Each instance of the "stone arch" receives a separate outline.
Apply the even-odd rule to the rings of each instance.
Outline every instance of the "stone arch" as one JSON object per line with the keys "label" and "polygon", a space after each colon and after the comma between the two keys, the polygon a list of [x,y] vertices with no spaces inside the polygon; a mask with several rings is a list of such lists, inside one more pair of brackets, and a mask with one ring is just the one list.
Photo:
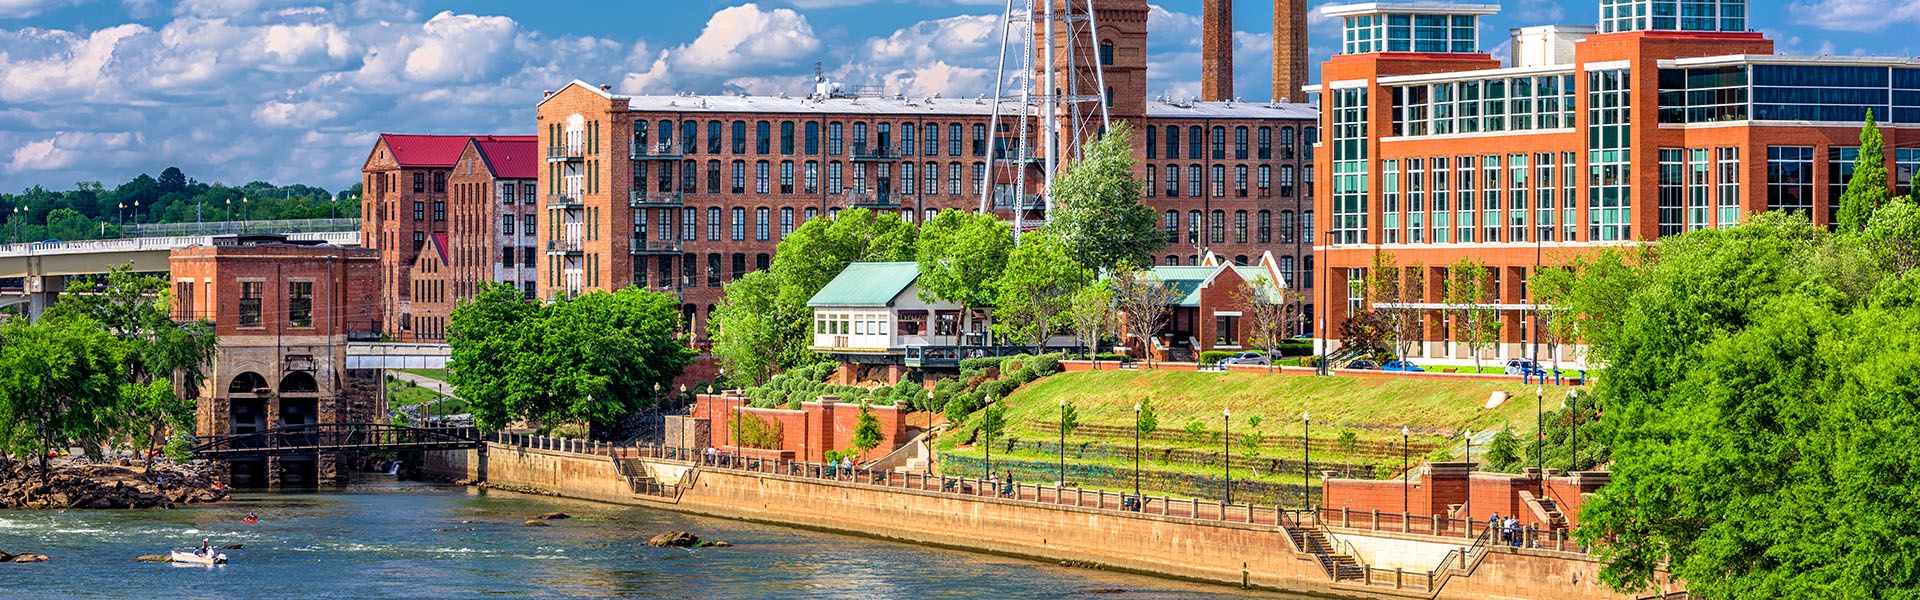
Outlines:
{"label": "stone arch", "polygon": [[285,375],[281,381],[279,390],[283,394],[306,393],[318,393],[318,384],[312,374],[302,371],[294,371]]}
{"label": "stone arch", "polygon": [[228,394],[244,394],[265,393],[271,391],[265,378],[261,375],[252,371],[247,371],[239,374],[232,379],[228,387]]}

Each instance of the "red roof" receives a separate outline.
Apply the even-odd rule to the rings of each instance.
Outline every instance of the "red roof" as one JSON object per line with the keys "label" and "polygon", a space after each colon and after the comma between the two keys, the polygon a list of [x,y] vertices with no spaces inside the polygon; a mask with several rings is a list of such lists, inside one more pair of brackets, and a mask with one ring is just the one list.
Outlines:
{"label": "red roof", "polygon": [[537,177],[539,160],[536,136],[484,136],[472,139],[482,157],[496,178],[507,179],[533,179]]}
{"label": "red roof", "polygon": [[455,165],[469,140],[482,139],[525,141],[532,143],[538,138],[534,136],[496,136],[438,135],[382,134],[381,137],[399,165],[405,167],[451,167]]}
{"label": "red roof", "polygon": [[436,232],[431,234],[435,246],[441,259],[443,264],[450,264],[450,260],[448,252],[448,234],[445,232]]}

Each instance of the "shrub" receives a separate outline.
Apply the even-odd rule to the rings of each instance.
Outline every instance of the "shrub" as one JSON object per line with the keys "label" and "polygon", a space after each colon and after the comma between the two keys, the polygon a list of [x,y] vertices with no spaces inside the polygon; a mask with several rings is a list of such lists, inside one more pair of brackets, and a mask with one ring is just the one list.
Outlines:
{"label": "shrub", "polygon": [[952,398],[944,404],[944,409],[948,422],[952,424],[962,423],[967,417],[979,408],[980,402],[974,395],[962,394]]}
{"label": "shrub", "polygon": [[1199,359],[1201,364],[1214,364],[1223,359],[1237,355],[1240,352],[1236,351],[1211,350],[1202,352]]}
{"label": "shrub", "polygon": [[959,366],[960,370],[963,374],[971,372],[983,372],[991,368],[999,368],[1004,359],[1000,357],[977,357],[964,359],[960,361]]}
{"label": "shrub", "polygon": [[1274,349],[1282,356],[1305,356],[1313,353],[1313,343],[1309,340],[1292,339],[1284,341]]}
{"label": "shrub", "polygon": [[1060,364],[1064,357],[1064,353],[1050,353],[1023,359],[1023,365],[1019,370],[1022,385],[1039,378],[1058,373],[1061,369]]}
{"label": "shrub", "polygon": [[1106,353],[1100,353],[1095,355],[1098,360],[1103,361],[1125,361],[1130,359],[1126,355],[1108,352]]}

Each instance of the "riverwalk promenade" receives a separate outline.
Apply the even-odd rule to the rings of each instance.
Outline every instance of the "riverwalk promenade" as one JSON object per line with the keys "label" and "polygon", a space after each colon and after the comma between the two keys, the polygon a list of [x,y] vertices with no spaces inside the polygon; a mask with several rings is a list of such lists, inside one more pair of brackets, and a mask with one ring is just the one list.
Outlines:
{"label": "riverwalk promenade", "polygon": [[1154,496],[1139,498],[1113,492],[880,471],[836,469],[833,465],[749,458],[729,460],[682,448],[616,446],[529,436],[501,436],[481,450],[428,453],[425,469],[436,476],[482,482],[498,488],[830,531],[1237,586],[1360,598],[1549,598],[1563,600],[1681,597],[1677,593],[1630,595],[1613,592],[1598,581],[1599,560],[1556,534],[1542,534],[1516,546],[1470,521],[1439,516],[1349,514]]}

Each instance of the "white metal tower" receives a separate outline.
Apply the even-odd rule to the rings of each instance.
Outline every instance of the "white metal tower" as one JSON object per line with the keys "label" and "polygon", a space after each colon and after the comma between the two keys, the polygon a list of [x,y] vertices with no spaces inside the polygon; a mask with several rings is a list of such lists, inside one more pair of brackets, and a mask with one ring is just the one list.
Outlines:
{"label": "white metal tower", "polygon": [[[1015,235],[1023,229],[1028,206],[1026,184],[1027,167],[1038,158],[1042,175],[1051,181],[1063,163],[1082,157],[1086,143],[1111,125],[1107,101],[1099,91],[1106,89],[1101,57],[1094,0],[1007,0],[1001,23],[1001,50],[995,78],[994,102],[989,127],[991,153],[981,191],[980,208],[983,213],[1000,206],[996,170],[1001,165],[1010,165]],[[999,141],[1003,107],[1012,86],[1019,106],[1018,135],[1004,151]],[[1049,185],[1042,185],[1043,209],[1051,213],[1054,199]],[[1020,52],[1019,70],[1009,77],[1007,53]],[[1091,75],[1094,94],[1082,94],[1082,79]],[[1035,156],[1033,145],[1038,141],[1041,155]],[[1034,127],[1040,130],[1040,140],[1034,140]],[[1021,38],[1017,44],[1011,39],[1017,32]]]}

